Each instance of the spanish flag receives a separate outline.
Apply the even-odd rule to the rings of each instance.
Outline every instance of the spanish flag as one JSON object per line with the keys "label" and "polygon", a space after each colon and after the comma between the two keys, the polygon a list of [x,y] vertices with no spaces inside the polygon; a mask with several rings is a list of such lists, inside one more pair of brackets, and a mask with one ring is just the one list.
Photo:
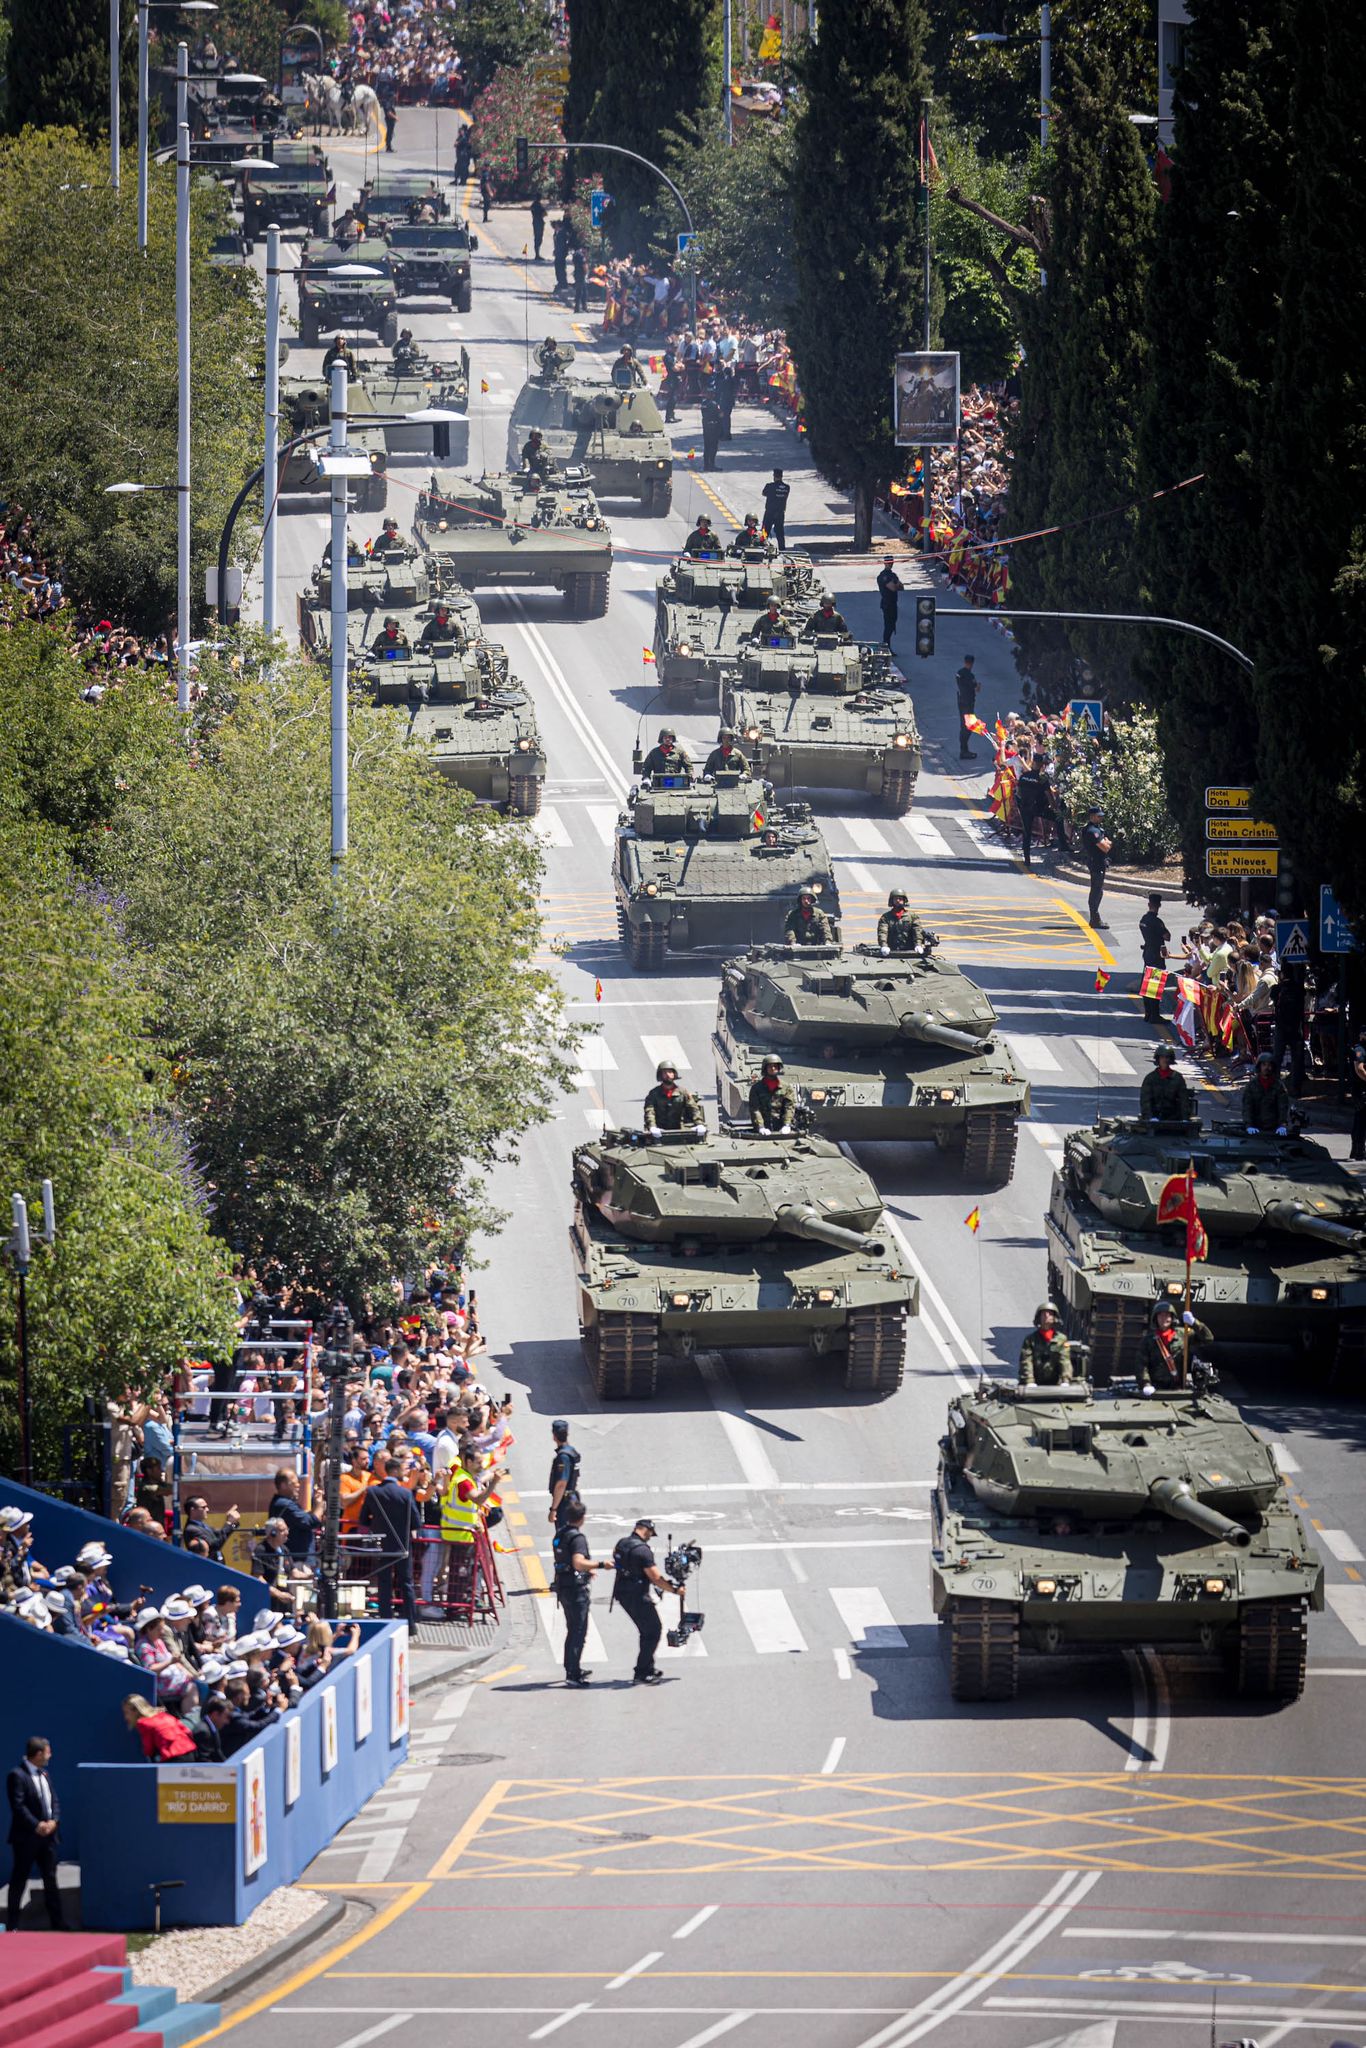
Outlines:
{"label": "spanish flag", "polygon": [[1166,971],[1149,967],[1143,972],[1140,984],[1140,995],[1146,999],[1159,1000],[1165,990],[1169,977]]}
{"label": "spanish flag", "polygon": [[490,391],[490,386],[487,381],[481,379],[480,386],[481,393],[486,394]]}
{"label": "spanish flag", "polygon": [[984,737],[988,736],[988,729],[985,723],[973,714],[965,714],[963,720],[964,727],[968,730]]}
{"label": "spanish flag", "polygon": [[965,1226],[975,1235],[980,1231],[980,1208],[975,1206],[964,1220]]}
{"label": "spanish flag", "polygon": [[762,831],[766,823],[765,815],[761,808],[756,808],[752,817],[752,829],[756,831]]}
{"label": "spanish flag", "polygon": [[594,993],[596,1002],[601,1003],[603,996],[603,985],[600,979],[596,979]]}
{"label": "spanish flag", "polygon": [[1097,993],[1104,992],[1111,978],[1110,972],[1102,968],[1097,968],[1094,981],[1094,988]]}
{"label": "spanish flag", "polygon": [[656,657],[653,651],[649,647],[642,648],[642,660],[644,664],[652,666],[656,665]]}
{"label": "spanish flag", "polygon": [[1007,730],[998,715],[994,722],[994,731],[997,747],[1005,747],[1009,736]]}

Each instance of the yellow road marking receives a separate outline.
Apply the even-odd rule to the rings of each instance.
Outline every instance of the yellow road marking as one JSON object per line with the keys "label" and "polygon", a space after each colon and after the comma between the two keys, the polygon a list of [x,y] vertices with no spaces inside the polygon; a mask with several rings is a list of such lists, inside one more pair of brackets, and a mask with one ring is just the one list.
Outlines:
{"label": "yellow road marking", "polygon": [[430,1872],[429,1879],[436,1879],[450,1876],[463,1853],[485,1822],[494,1812],[505,1794],[510,1788],[510,1781],[495,1781],[470,1813]]}
{"label": "yellow road marking", "polygon": [[492,1673],[480,1676],[476,1682],[485,1685],[491,1685],[499,1680],[522,1672],[526,1667],[522,1664],[514,1664],[502,1668]]}
{"label": "yellow road marking", "polygon": [[1117,964],[1112,954],[1080,912],[1059,895],[1049,898],[1068,917],[1076,924],[1095,949],[1104,965],[1113,967]]}

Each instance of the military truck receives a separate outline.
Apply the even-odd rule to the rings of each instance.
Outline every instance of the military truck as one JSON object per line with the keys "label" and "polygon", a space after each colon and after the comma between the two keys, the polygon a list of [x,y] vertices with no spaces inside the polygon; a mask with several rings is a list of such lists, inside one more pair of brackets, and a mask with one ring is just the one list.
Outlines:
{"label": "military truck", "polygon": [[450,198],[440,181],[421,171],[381,169],[377,170],[362,191],[359,209],[369,228],[386,233],[390,225],[411,223],[422,206],[429,206],[442,221],[450,214]]}
{"label": "military truck", "polygon": [[538,428],[551,457],[559,467],[586,471],[599,498],[634,498],[645,515],[664,516],[672,504],[672,448],[653,394],[640,385],[627,388],[571,374],[572,346],[562,345],[554,368],[533,373],[521,390],[514,407],[508,430],[508,461],[511,470],[522,466],[522,448],[532,428]]}
{"label": "military truck", "polygon": [[368,409],[384,420],[385,443],[389,455],[419,453],[458,463],[468,456],[469,423],[467,419],[439,422],[410,420],[410,414],[432,408],[464,413],[469,403],[469,357],[462,345],[451,361],[438,361],[418,350],[404,359],[365,358],[357,361],[358,378],[364,384]]}
{"label": "military truck", "polygon": [[301,246],[298,270],[298,329],[300,345],[311,348],[326,336],[366,329],[374,331],[382,344],[391,346],[398,333],[397,295],[387,243],[377,239],[341,243],[335,240],[306,240]]}
{"label": "military truck", "polygon": [[263,159],[259,167],[241,173],[241,195],[243,230],[250,244],[259,239],[270,225],[286,228],[292,226],[302,227],[310,236],[325,236],[329,228],[331,179],[325,162],[290,154],[282,156],[278,145],[274,159]]}
{"label": "military truck", "polygon": [[1159,1200],[1169,1181],[1194,1167],[1196,1208],[1208,1239],[1208,1257],[1193,1264],[1192,1304],[1219,1344],[1277,1345],[1308,1365],[1330,1367],[1334,1378],[1359,1384],[1366,1380],[1366,1192],[1322,1146],[1302,1137],[1248,1136],[1241,1125],[1217,1122],[1206,1132],[1198,1121],[1155,1127],[1139,1121],[1107,1118],[1066,1135],[1062,1168],[1054,1174],[1047,1223],[1049,1289],[1070,1332],[1090,1342],[1093,1375],[1100,1384],[1129,1368],[1158,1298],[1185,1306],[1185,1224],[1158,1222]]}
{"label": "military truck", "polygon": [[644,781],[632,788],[616,829],[613,867],[619,941],[634,967],[648,972],[662,966],[666,953],[780,941],[787,913],[796,906],[800,888],[811,886],[828,916],[839,918],[839,895],[831,857],[805,803],[774,806],[771,789],[756,779],[722,775],[710,780],[676,776]]}
{"label": "military truck", "polygon": [[457,626],[449,638],[408,646],[377,655],[371,646],[359,655],[350,672],[377,704],[395,707],[406,715],[410,740],[431,746],[441,773],[476,797],[522,816],[534,816],[541,807],[546,762],[532,703],[520,683],[509,675],[507,652],[491,640],[466,638]]}
{"label": "military truck", "polygon": [[809,556],[785,554],[777,557],[767,548],[749,551],[740,557],[679,557],[656,585],[655,674],[666,705],[682,710],[719,706],[721,671],[739,658],[741,646],[774,597],[792,622],[804,619],[823,593]]}
{"label": "military truck", "polygon": [[[279,381],[282,442],[329,426],[330,394],[322,379],[282,375]],[[367,454],[372,469],[370,479],[352,480],[349,500],[357,510],[383,510],[387,501],[387,457],[382,430],[350,422],[347,431],[348,444]],[[299,493],[330,492],[330,481],[318,473],[317,458],[325,446],[326,436],[321,434],[285,455],[280,467],[279,496],[284,497]],[[359,414],[369,410],[364,387],[356,384],[348,392],[348,405]]]}
{"label": "military truck", "polygon": [[216,235],[211,243],[208,260],[211,267],[244,270],[250,268],[250,249],[246,237],[237,229],[230,229]]}
{"label": "military truck", "polygon": [[433,296],[446,299],[454,312],[469,313],[472,304],[471,255],[478,247],[478,239],[463,221],[432,224],[397,222],[385,230],[400,298]]}
{"label": "military truck", "polygon": [[1235,1691],[1246,1697],[1288,1704],[1300,1696],[1306,1679],[1307,1613],[1324,1607],[1324,1565],[1290,1503],[1270,1449],[1200,1370],[1189,1390],[1141,1399],[1131,1387],[1105,1395],[1084,1384],[1021,1388],[988,1380],[951,1402],[931,1511],[930,1571],[934,1608],[948,1631],[951,1693],[960,1701],[1007,1700],[1016,1696],[1021,1650],[1044,1656],[1143,1646],[1227,1655]]}
{"label": "military truck", "polygon": [[842,638],[824,637],[787,647],[750,641],[740,646],[734,666],[722,670],[722,721],[735,728],[752,767],[779,788],[840,788],[869,794],[888,815],[905,815],[911,808],[921,763],[920,742],[913,704],[886,648]]}
{"label": "military truck", "polygon": [[804,1345],[819,1358],[842,1356],[845,1389],[889,1394],[900,1384],[904,1369],[905,1317],[918,1311],[918,1288],[889,1237],[880,1196],[867,1175],[828,1141],[729,1134],[698,1141],[690,1134],[610,1130],[574,1150],[572,1180],[575,1208],[570,1234],[584,1356],[601,1399],[648,1398],[655,1392],[660,1353],[690,1358],[702,1351]]}
{"label": "military truck", "polygon": [[724,963],[713,1044],[720,1114],[731,1124],[749,1123],[748,1096],[766,1054],[777,1052],[784,1061],[784,1079],[823,1134],[839,1140],[924,1141],[958,1155],[968,1181],[1001,1186],[1012,1177],[1019,1119],[1030,1111],[1030,1089],[986,995],[927,942],[920,950],[883,957],[875,945],[816,947],[758,946]]}
{"label": "military truck", "polygon": [[511,585],[549,585],[564,592],[571,617],[602,617],[608,608],[612,551],[611,536],[585,476],[572,470],[533,492],[528,475],[486,474],[477,481],[451,472],[434,473],[418,501],[415,529],[419,541],[469,588]]}

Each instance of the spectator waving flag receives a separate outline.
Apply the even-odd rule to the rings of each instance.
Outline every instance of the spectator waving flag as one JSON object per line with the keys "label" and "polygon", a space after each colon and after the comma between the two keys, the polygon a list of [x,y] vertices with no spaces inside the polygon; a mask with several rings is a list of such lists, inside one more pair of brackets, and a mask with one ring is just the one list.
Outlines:
{"label": "spectator waving flag", "polygon": [[1197,1043],[1196,1028],[1199,1011],[1201,991],[1199,983],[1185,976],[1178,976],[1176,981],[1177,993],[1177,1002],[1172,1021],[1178,1034],[1189,1049],[1195,1049]]}
{"label": "spectator waving flag", "polygon": [[988,736],[988,729],[985,723],[974,714],[964,714],[963,723],[966,729],[983,737]]}

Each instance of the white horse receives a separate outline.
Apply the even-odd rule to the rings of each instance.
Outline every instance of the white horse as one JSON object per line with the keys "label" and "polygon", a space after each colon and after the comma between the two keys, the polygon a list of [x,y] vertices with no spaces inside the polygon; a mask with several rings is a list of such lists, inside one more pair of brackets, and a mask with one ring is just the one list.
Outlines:
{"label": "white horse", "polygon": [[306,74],[303,81],[306,95],[305,121],[312,121],[315,134],[321,134],[325,126],[329,133],[343,127],[340,90],[335,80],[326,76]]}
{"label": "white horse", "polygon": [[384,132],[384,123],[382,109],[377,95],[371,85],[360,83],[354,89],[351,104],[351,111],[360,133],[366,133],[372,121],[378,139],[382,139]]}

